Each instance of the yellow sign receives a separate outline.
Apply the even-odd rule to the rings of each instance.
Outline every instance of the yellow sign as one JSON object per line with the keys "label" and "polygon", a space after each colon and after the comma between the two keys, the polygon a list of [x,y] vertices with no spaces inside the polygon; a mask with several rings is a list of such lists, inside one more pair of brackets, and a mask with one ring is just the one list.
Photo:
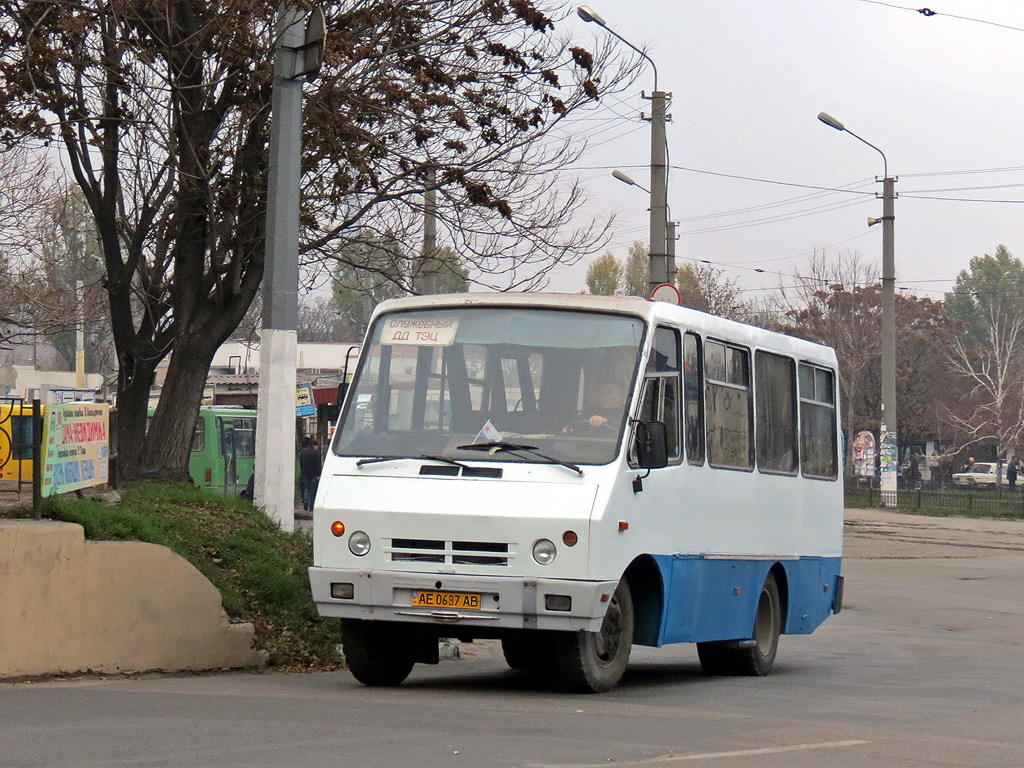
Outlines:
{"label": "yellow sign", "polygon": [[18,400],[0,401],[0,480],[17,480],[20,474],[21,480],[31,482],[32,478],[32,463],[31,458],[32,442],[32,404],[25,404]]}
{"label": "yellow sign", "polygon": [[58,494],[107,483],[108,478],[109,434],[109,404],[71,403],[43,406],[44,425],[42,439],[44,464],[43,469],[42,496]]}

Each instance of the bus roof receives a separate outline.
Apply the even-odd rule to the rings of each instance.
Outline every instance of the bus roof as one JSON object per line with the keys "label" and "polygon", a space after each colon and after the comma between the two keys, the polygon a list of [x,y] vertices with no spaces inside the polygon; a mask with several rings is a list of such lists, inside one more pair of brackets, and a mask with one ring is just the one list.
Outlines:
{"label": "bus roof", "polygon": [[596,296],[584,294],[565,294],[534,292],[522,293],[496,293],[467,293],[404,297],[384,301],[375,309],[374,318],[384,312],[451,307],[509,307],[607,312],[638,316],[653,324],[662,322],[688,329],[698,330],[706,336],[787,353],[800,358],[833,366],[837,363],[834,351],[828,346],[706,313],[694,309],[632,296]]}

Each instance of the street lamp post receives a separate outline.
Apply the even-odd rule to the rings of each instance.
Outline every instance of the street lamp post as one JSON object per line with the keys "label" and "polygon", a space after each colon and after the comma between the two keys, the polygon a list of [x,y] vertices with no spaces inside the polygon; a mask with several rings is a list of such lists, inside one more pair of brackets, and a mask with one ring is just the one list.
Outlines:
{"label": "street lamp post", "polygon": [[[672,220],[669,206],[666,205],[666,220],[665,224],[666,240],[666,253],[670,269],[670,274],[667,283],[675,287],[676,283],[675,252],[675,247],[676,233],[675,235],[676,222]],[[650,195],[650,190],[642,186],[629,176],[618,170],[613,170],[612,176],[618,180],[628,185],[637,187]]]}
{"label": "street lamp post", "polygon": [[651,94],[651,147],[650,164],[651,186],[650,192],[649,247],[649,287],[652,292],[659,284],[666,283],[674,284],[676,271],[674,257],[669,255],[666,236],[667,224],[667,175],[666,104],[671,95],[658,89],[658,72],[654,61],[649,55],[607,26],[603,18],[587,6],[582,5],[577,8],[578,15],[583,21],[596,23],[617,39],[635,51],[651,65],[654,76],[654,89]]}
{"label": "street lamp post", "polygon": [[[881,498],[884,505],[896,506],[898,499],[897,483],[898,455],[895,359],[895,280],[894,257],[894,188],[895,178],[889,175],[885,153],[880,149],[848,129],[839,121],[823,112],[817,116],[820,121],[837,130],[845,132],[879,152],[883,159],[883,214],[881,218],[883,226],[882,273],[881,378],[882,412],[881,416],[879,450],[881,454],[881,475],[880,482]],[[870,220],[869,226],[878,221]]]}

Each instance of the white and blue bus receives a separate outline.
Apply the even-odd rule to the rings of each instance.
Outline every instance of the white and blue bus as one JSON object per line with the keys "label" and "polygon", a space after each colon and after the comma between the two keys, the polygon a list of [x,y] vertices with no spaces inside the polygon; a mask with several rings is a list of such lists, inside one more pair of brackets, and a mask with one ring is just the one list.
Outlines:
{"label": "white and blue bus", "polygon": [[620,682],[633,646],[694,642],[705,673],[766,675],[773,667],[780,634],[808,634],[841,607],[842,484],[840,478],[836,356],[831,348],[676,306],[637,298],[531,294],[466,294],[391,300],[377,307],[323,472],[313,512],[314,564],[308,572],[319,613],[340,618],[345,657],[355,678],[370,686],[402,683],[416,662],[437,662],[439,638],[498,639],[511,668],[557,673],[571,689],[603,692]]}

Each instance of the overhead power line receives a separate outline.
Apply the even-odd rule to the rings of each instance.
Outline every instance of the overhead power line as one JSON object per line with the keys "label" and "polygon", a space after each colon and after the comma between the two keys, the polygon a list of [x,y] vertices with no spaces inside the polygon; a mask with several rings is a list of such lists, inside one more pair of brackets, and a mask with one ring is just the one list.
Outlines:
{"label": "overhead power line", "polygon": [[969,169],[915,173],[902,173],[900,177],[907,178],[945,176],[981,174],[1010,172],[1019,171],[1024,171],[1024,166],[1012,166],[1008,167],[999,167],[980,169]]}
{"label": "overhead power line", "polygon": [[863,192],[842,188],[803,184],[777,180],[746,176],[672,165],[671,169],[706,175],[785,186],[833,192],[844,192],[875,197],[875,192],[863,191]]}
{"label": "overhead power line", "polygon": [[916,8],[885,2],[881,0],[857,0],[860,2],[877,5],[900,10],[912,11],[927,17],[943,16],[949,18],[988,25],[1012,31],[1024,32],[1024,28],[1020,28],[1009,25],[978,18],[962,16],[935,11],[927,7],[921,8]]}

